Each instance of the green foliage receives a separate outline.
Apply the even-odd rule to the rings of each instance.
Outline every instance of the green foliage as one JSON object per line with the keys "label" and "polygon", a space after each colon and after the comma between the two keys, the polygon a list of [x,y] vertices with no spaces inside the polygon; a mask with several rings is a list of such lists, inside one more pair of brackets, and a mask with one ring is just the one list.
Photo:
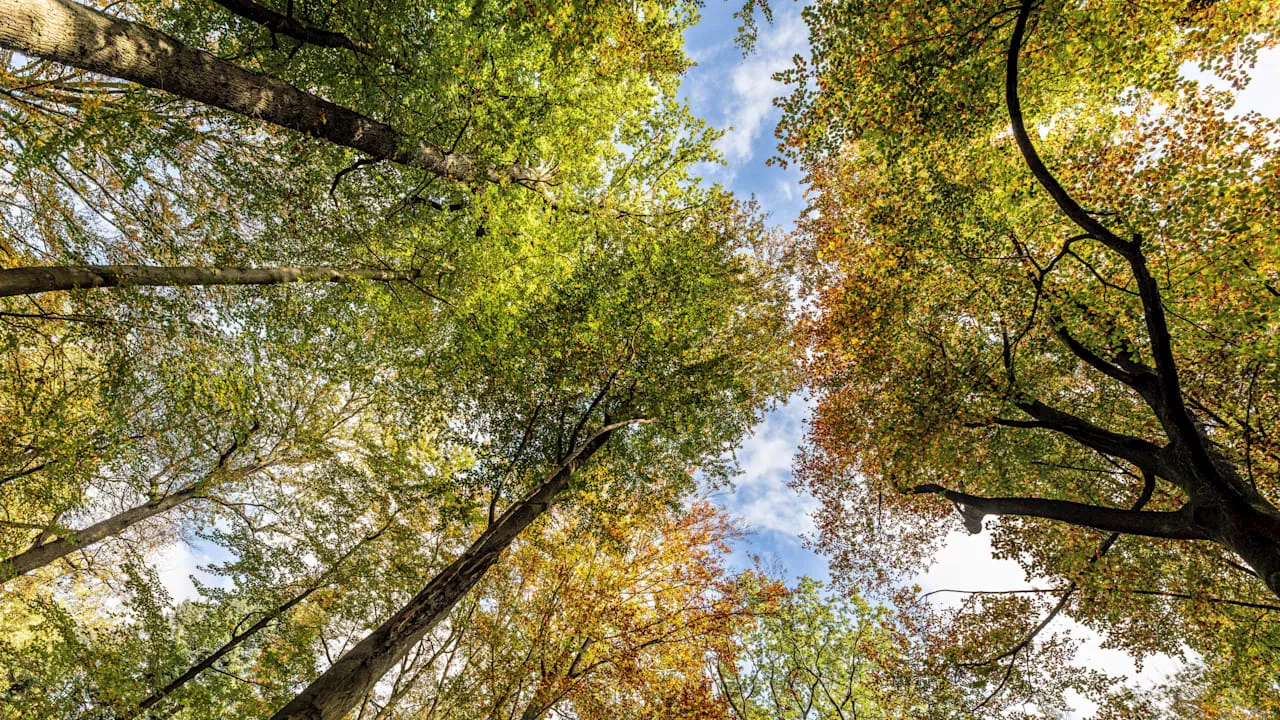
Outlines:
{"label": "green foliage", "polygon": [[[252,287],[82,290],[0,299],[0,411],[9,419],[0,431],[0,549],[8,559],[183,494],[184,501],[5,583],[1,592],[0,704],[16,718],[153,716],[196,719],[267,716],[398,608],[577,445],[608,422],[638,418],[574,477],[569,494],[583,508],[561,535],[603,539],[630,513],[675,514],[693,486],[690,467],[725,473],[721,461],[768,403],[793,387],[787,270],[758,209],[690,176],[694,163],[714,160],[715,133],[673,98],[686,60],[681,36],[697,9],[689,3],[442,3],[411,2],[270,7],[359,41],[360,51],[306,45],[209,4],[130,2],[109,10],[388,123],[406,137],[470,154],[494,169],[516,162],[552,171],[554,202],[520,185],[454,183],[384,162],[353,165],[352,153],[182,100],[38,61],[6,56],[0,112],[4,264],[9,267],[95,263],[203,266],[320,265],[412,269],[412,282]],[[169,599],[152,567],[178,541],[214,556],[187,599]],[[219,659],[178,686],[167,687],[214,652]],[[701,657],[675,653],[686,671]]]}

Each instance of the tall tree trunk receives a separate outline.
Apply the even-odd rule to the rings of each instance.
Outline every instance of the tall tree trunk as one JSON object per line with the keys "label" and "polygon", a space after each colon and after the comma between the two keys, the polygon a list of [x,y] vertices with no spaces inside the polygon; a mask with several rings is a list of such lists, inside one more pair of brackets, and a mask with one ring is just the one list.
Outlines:
{"label": "tall tree trunk", "polygon": [[229,471],[219,468],[208,474],[204,478],[177,491],[136,506],[94,524],[85,529],[62,535],[51,541],[36,545],[25,551],[0,562],[0,583],[43,567],[75,551],[92,545],[121,533],[137,523],[164,512],[229,479],[247,476],[267,466],[268,462],[261,462],[242,468]]}
{"label": "tall tree trunk", "polygon": [[260,285],[318,281],[345,282],[356,280],[395,281],[412,280],[419,276],[419,272],[376,269],[346,269],[323,267],[215,268],[211,267],[170,267],[135,265],[89,265],[85,266],[40,266],[0,269],[0,297],[37,294],[45,292],[83,288],[105,288],[121,286],[166,286],[173,287],[215,285]]}
{"label": "tall tree trunk", "polygon": [[451,564],[431,580],[425,588],[399,611],[340,658],[296,697],[274,715],[272,720],[339,720],[358,704],[375,683],[424,637],[483,576],[520,532],[550,507],[576,470],[604,445],[618,428],[638,420],[606,425],[579,447],[522,499],[511,506]]}
{"label": "tall tree trunk", "polygon": [[499,171],[483,170],[472,156],[448,151],[408,137],[388,125],[301,90],[277,78],[244,69],[147,26],[117,18],[68,0],[0,0],[0,47],[139,84],[276,125],[366,153],[371,157],[425,170],[441,177],[466,182],[509,181],[534,187],[545,180],[539,172],[516,164]]}

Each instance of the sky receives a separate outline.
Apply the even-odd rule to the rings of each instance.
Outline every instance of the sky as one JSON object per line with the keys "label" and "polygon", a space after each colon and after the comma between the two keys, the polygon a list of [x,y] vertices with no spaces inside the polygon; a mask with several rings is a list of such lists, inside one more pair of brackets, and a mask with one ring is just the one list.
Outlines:
{"label": "sky", "polygon": [[[724,166],[704,165],[699,170],[706,181],[720,183],[742,197],[754,195],[770,215],[770,222],[789,230],[804,206],[799,173],[793,168],[785,170],[765,163],[776,154],[774,128],[781,115],[772,100],[783,93],[785,87],[771,75],[792,65],[793,57],[807,52],[807,30],[800,16],[801,5],[788,2],[776,5],[773,23],[762,23],[755,52],[745,57],[733,40],[740,22],[731,15],[742,5],[738,0],[710,0],[704,8],[702,20],[686,34],[686,50],[695,63],[679,91],[697,115],[726,132],[716,145],[725,158]],[[811,404],[803,395],[794,396],[782,406],[770,412],[736,455],[741,472],[731,487],[715,492],[713,499],[741,521],[750,534],[735,546],[734,565],[750,568],[753,555],[784,570],[791,579],[803,575],[828,580],[827,562],[804,546],[803,537],[812,532],[815,500],[788,487],[793,458],[801,441]]]}
{"label": "sky", "polygon": [[[739,22],[731,15],[741,4],[736,0],[709,0],[700,23],[686,36],[686,50],[696,63],[681,89],[695,113],[727,132],[717,146],[726,159],[725,167],[704,167],[704,179],[723,184],[741,196],[756,195],[774,223],[788,230],[803,209],[803,189],[798,171],[765,164],[776,153],[773,131],[781,112],[771,101],[785,90],[771,75],[790,66],[794,56],[807,54],[807,31],[800,16],[802,4],[775,0],[773,24],[761,23],[756,52],[745,58],[733,41]],[[793,459],[803,436],[812,401],[798,394],[782,407],[769,413],[737,454],[741,472],[732,487],[715,493],[712,497],[744,526],[748,534],[735,545],[733,561],[738,568],[750,567],[756,556],[791,579],[804,575],[827,581],[830,577],[826,560],[806,547],[804,538],[813,531],[816,500],[788,487]],[[996,590],[1051,586],[1027,577],[1017,562],[993,559],[987,533],[971,535],[958,531],[952,535],[932,566],[913,580],[926,591],[942,588]],[[1180,668],[1179,660],[1165,656],[1149,657],[1139,668],[1125,652],[1101,648],[1097,634],[1065,618],[1058,618],[1048,631],[1069,632],[1082,642],[1077,661],[1148,688]],[[1237,96],[1236,111],[1250,110],[1280,118],[1280,51],[1264,54],[1254,72],[1254,82]],[[1094,708],[1088,701],[1074,695],[1073,717],[1087,717]],[[1183,73],[1226,90],[1227,86],[1189,66]],[[934,595],[937,602],[956,602],[961,595]]]}

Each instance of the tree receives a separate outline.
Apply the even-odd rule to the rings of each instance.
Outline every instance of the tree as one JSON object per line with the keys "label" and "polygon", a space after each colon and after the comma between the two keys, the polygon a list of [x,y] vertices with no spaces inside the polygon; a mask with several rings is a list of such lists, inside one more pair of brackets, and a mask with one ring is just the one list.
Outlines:
{"label": "tree", "polygon": [[[536,187],[552,181],[551,173],[514,161],[490,168],[483,151],[455,151],[459,138],[437,143],[366,115],[360,105],[374,107],[371,97],[358,97],[354,108],[297,88],[290,79],[316,81],[303,63],[291,63],[293,51],[284,63],[304,72],[294,79],[244,69],[147,25],[118,18],[69,0],[13,1],[0,8],[0,45],[32,56],[173,93],[181,97],[361,151],[373,161],[389,161],[425,171],[444,179],[466,182],[509,182]],[[368,40],[310,27],[292,18],[292,7],[283,14],[251,2],[221,3],[234,17],[264,26],[274,39],[277,32],[297,40],[296,50],[308,45],[327,50],[360,48],[360,55],[378,68],[366,79],[378,82],[386,92],[399,83],[390,72],[417,80],[435,80],[452,59],[474,66],[478,48],[471,43],[479,26],[498,18],[514,21],[516,47],[550,50],[557,60],[579,60],[607,52],[596,72],[620,69],[613,52],[637,52],[641,72],[678,70],[683,58],[670,45],[669,30],[683,23],[680,13],[656,3],[639,17],[625,7],[605,7],[596,15],[587,14],[561,37],[553,14],[546,26],[552,31],[532,30],[519,15],[503,17],[505,8],[471,7],[460,17],[441,16],[424,33],[417,27],[392,28],[378,23],[380,17],[430,8],[411,3],[364,7],[335,22],[367,26]],[[583,94],[610,93],[633,78],[599,75],[600,86]],[[443,44],[437,32],[461,19],[458,36]],[[582,71],[578,61],[553,71],[551,80]],[[491,38],[482,53],[491,57],[506,49]],[[586,42],[587,52],[566,53],[562,44]],[[357,81],[345,87],[328,86],[339,97],[362,84]],[[499,95],[501,105],[513,104],[510,96]],[[425,88],[417,86],[412,93],[420,98]],[[470,115],[460,129],[468,131]]]}
{"label": "tree", "polygon": [[563,266],[558,292],[543,298],[501,296],[498,304],[480,308],[464,332],[480,332],[484,349],[459,371],[477,394],[484,431],[508,450],[500,455],[501,475],[488,482],[499,499],[513,492],[506,475],[514,470],[515,484],[526,487],[463,553],[395,614],[329,668],[275,717],[340,717],[354,707],[380,677],[408,653],[483,575],[521,530],[546,511],[588,459],[601,454],[620,464],[619,478],[637,489],[648,479],[712,459],[751,422],[757,402],[778,390],[785,375],[785,292],[779,278],[741,253],[745,216],[725,197],[713,190],[691,211],[649,225],[625,223],[625,235],[598,218],[587,229],[594,241],[584,243],[578,261]]}
{"label": "tree", "polygon": [[[148,27],[113,17],[71,1],[54,0],[47,2],[10,2],[0,9],[4,21],[0,44],[27,54],[174,93],[182,97],[250,117],[259,117],[280,126],[361,151],[376,159],[392,161],[422,169],[447,179],[467,181],[505,177],[516,182],[538,182],[541,177],[515,165],[505,173],[488,174],[477,171],[474,157],[452,153],[431,144],[415,144],[392,127],[298,89],[274,77],[245,70]],[[254,15],[252,5],[227,4],[229,10]]]}
{"label": "tree", "polygon": [[[462,467],[433,466],[429,475],[454,471],[391,506],[415,513],[434,502],[456,502],[440,557],[396,576],[377,604],[358,593],[380,579],[353,584],[336,618],[305,628],[285,624],[296,633],[257,691],[218,694],[232,706],[254,707],[256,712],[344,714],[433,629],[498,560],[502,550],[571,486],[598,481],[609,494],[637,493],[664,476],[687,490],[689,465],[711,468],[754,419],[758,406],[788,386],[785,282],[768,251],[769,238],[755,211],[717,189],[691,188],[685,169],[708,140],[680,138],[679,110],[624,127],[625,137],[647,135],[650,145],[616,160],[615,191],[635,201],[647,195],[648,214],[550,212],[529,218],[529,206],[502,207],[502,187],[476,193],[485,231],[515,242],[456,247],[452,265],[466,268],[431,291],[404,297],[377,285],[298,286],[227,295],[227,336],[213,334],[231,367],[238,367],[234,352],[263,343],[246,364],[290,382],[301,381],[301,395],[321,408],[333,407],[302,369],[311,367],[349,392],[362,377],[380,392],[343,429],[353,434],[329,454],[280,477],[248,478],[223,501],[247,530],[234,547],[247,558],[271,557],[260,571],[274,588],[244,590],[252,602],[237,607],[279,608],[298,595],[299,569],[290,552],[266,551],[257,535],[283,515],[316,517],[306,535],[343,538],[341,522],[319,520],[341,507],[352,531],[369,532],[363,513],[413,468],[414,456],[375,465],[352,451],[371,427],[458,444],[472,456]],[[172,656],[162,645],[138,688],[138,671],[103,672],[75,685],[90,704],[127,712],[200,661]],[[374,475],[351,497],[303,503],[298,498],[310,476],[348,466],[354,475]],[[299,399],[250,384],[234,408],[257,408],[266,398],[296,411]],[[158,366],[203,392],[207,377],[242,378],[241,373],[194,373],[188,363]],[[361,640],[330,659],[329,629]],[[214,649],[235,637],[239,647],[257,647],[259,640],[223,630]],[[664,142],[691,143],[694,155],[674,160]],[[271,492],[288,499],[283,513],[260,501]],[[289,614],[316,618],[312,603],[300,601]],[[217,715],[222,706],[201,705],[190,712]],[[160,601],[146,600],[142,606],[163,617]],[[295,700],[296,688],[309,680],[312,689]],[[190,415],[164,406],[164,418]],[[40,654],[36,645],[18,657],[27,660]],[[214,622],[234,610],[208,612]],[[140,375],[145,384],[167,375]]]}
{"label": "tree", "polygon": [[[1104,699],[1111,680],[1061,663],[1061,648],[1038,648],[1037,659],[1002,680],[1011,690],[998,697],[990,691],[993,673],[956,667],[954,618],[939,617],[929,604],[904,592],[892,604],[873,605],[855,592],[836,593],[809,578],[801,578],[796,587],[781,594],[757,586],[752,620],[740,625],[731,654],[719,656],[713,666],[718,694],[725,700],[735,720],[788,720],[874,718],[1044,717],[1068,708],[1062,692],[1069,687],[1095,699]],[[988,643],[1001,641],[1000,637],[984,637]]]}
{"label": "tree", "polygon": [[[663,215],[663,220],[608,227],[597,219],[584,227],[594,244],[580,244],[577,257],[539,252],[548,264],[533,285],[495,277],[494,286],[463,309],[441,344],[453,360],[395,366],[396,381],[412,385],[418,372],[444,385],[439,396],[455,409],[446,414],[451,433],[476,453],[470,468],[440,482],[471,509],[450,532],[462,547],[446,549],[442,564],[406,573],[386,597],[392,611],[382,615],[353,582],[346,623],[358,641],[311,682],[310,691],[284,704],[278,715],[317,713],[338,718],[357,705],[384,673],[406,657],[498,560],[502,551],[571,485],[612,497],[626,497],[662,482],[687,490],[692,482],[684,470],[694,464],[715,470],[717,458],[749,426],[759,403],[786,384],[786,293],[781,277],[750,253],[750,216],[717,191],[705,191],[697,210]],[[313,630],[300,637],[300,650],[265,687],[263,704],[292,687],[331,649]],[[411,323],[381,327],[379,354],[421,346],[422,330]],[[128,708],[164,686],[158,676],[155,689],[118,690],[113,704]],[[345,502],[381,503],[367,490]],[[329,513],[330,502],[315,502],[304,513]],[[277,608],[297,590],[273,592]],[[417,503],[440,499],[442,492],[426,493]],[[163,666],[183,665],[171,657]],[[442,366],[452,373],[438,378]]]}
{"label": "tree", "polygon": [[552,513],[544,527],[516,542],[509,562],[495,568],[476,589],[469,605],[454,612],[447,635],[428,638],[385,691],[374,693],[362,706],[362,717],[390,718],[507,717],[529,720],[572,713],[575,717],[722,717],[723,706],[715,702],[704,663],[707,655],[725,649],[747,610],[740,585],[722,567],[729,524],[709,505],[701,502],[687,509],[671,508],[674,487],[628,500],[625,507],[594,507],[602,498],[586,492]]}
{"label": "tree", "polygon": [[[875,717],[888,709],[882,702],[885,695],[876,694],[891,687],[887,677],[873,679],[883,668],[876,659],[884,654],[886,609],[874,610],[860,598],[823,597],[821,584],[804,577],[793,591],[780,598],[762,598],[759,620],[741,635],[741,648],[728,662],[722,661],[714,666],[719,689],[737,719],[768,718],[785,719]],[[912,715],[911,702],[903,698],[893,706],[904,717]],[[934,706],[936,716],[945,717],[945,708]]]}
{"label": "tree", "polygon": [[[1065,610],[1137,654],[1192,648],[1225,663],[1246,644],[1266,642],[1243,625],[1270,622],[1280,585],[1280,512],[1266,424],[1274,412],[1272,319],[1275,216],[1267,207],[1279,158],[1275,122],[1253,115],[1230,117],[1229,100],[1182,77],[1181,64],[1195,60],[1242,86],[1256,51],[1275,42],[1275,3],[1152,3],[1084,8],[1054,1],[1004,5],[958,2],[924,7],[837,2],[809,10],[814,60],[791,71],[783,130],[788,158],[802,163],[815,192],[803,228],[820,308],[808,325],[814,353],[809,371],[821,399],[800,481],[822,499],[821,540],[846,571],[883,582],[920,567],[949,527],[939,521],[953,506],[972,533],[993,515],[996,554],[1020,559],[1030,576],[1052,578],[1053,589],[1013,614],[1051,616]],[[999,651],[963,658],[967,663],[1015,663]],[[1044,624],[1024,620],[1019,635],[1035,635]]]}

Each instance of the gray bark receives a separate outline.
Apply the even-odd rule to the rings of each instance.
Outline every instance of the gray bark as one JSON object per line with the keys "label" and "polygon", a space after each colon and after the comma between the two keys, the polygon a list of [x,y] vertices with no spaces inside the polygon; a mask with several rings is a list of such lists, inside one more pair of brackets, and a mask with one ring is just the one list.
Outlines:
{"label": "gray bark", "polygon": [[61,535],[53,540],[36,545],[25,551],[0,562],[0,584],[21,575],[45,566],[75,551],[92,545],[121,533],[137,523],[169,510],[228,480],[246,477],[268,466],[271,461],[261,461],[238,469],[228,470],[220,467],[205,475],[202,479],[179,490],[135,506],[92,525],[84,529]]}
{"label": "gray bark", "polygon": [[0,562],[0,583],[45,566],[79,549],[87,547],[120,533],[136,523],[166,511],[188,500],[198,492],[197,486],[190,486],[179,491],[131,508],[81,530],[35,546],[19,554]]}
{"label": "gray bark", "polygon": [[388,160],[461,182],[504,181],[535,186],[545,181],[540,172],[515,164],[500,171],[482,169],[472,156],[448,151],[403,135],[390,126],[301,90],[277,78],[244,69],[147,26],[120,19],[69,0],[0,0],[0,47],[139,84],[266,122],[360,151],[376,159]]}
{"label": "gray bark", "polygon": [[347,282],[360,279],[382,281],[411,280],[419,276],[419,272],[375,269],[346,269],[323,267],[216,268],[208,267],[169,267],[134,265],[90,265],[86,266],[42,266],[0,269],[0,297],[37,294],[45,292],[86,288],[105,288],[123,286],[155,286],[260,285],[318,281]]}

